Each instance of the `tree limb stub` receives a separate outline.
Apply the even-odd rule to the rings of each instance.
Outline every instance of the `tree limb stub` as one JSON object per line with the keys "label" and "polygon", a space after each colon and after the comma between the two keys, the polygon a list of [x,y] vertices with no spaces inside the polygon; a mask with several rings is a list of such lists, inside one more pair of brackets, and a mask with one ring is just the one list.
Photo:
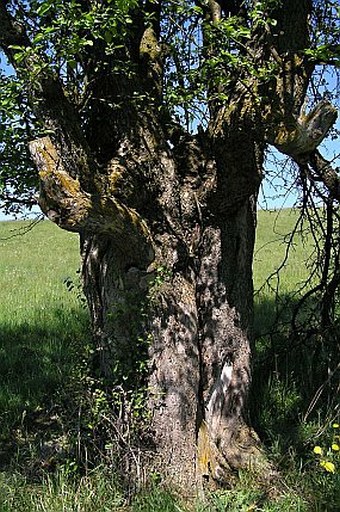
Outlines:
{"label": "tree limb stub", "polygon": [[217,22],[220,21],[221,17],[221,7],[219,3],[215,0],[209,0],[209,5],[211,16],[211,18],[213,22]]}
{"label": "tree limb stub", "polygon": [[329,102],[323,100],[317,104],[313,110],[307,115],[301,114],[296,121],[286,122],[282,122],[280,128],[269,138],[268,142],[274,145],[279,151],[292,157],[298,165],[304,166],[308,165],[315,173],[315,179],[322,182],[333,198],[340,201],[340,178],[338,172],[331,165],[319,152],[317,148],[321,143],[337,119],[337,109]]}
{"label": "tree limb stub", "polygon": [[39,171],[40,183],[40,194],[39,203],[42,209],[49,219],[65,230],[76,232],[85,232],[112,236],[126,256],[127,261],[131,259],[136,265],[147,265],[154,259],[154,253],[148,228],[137,212],[126,206],[113,197],[105,197],[84,192],[78,180],[71,177],[64,168],[61,157],[49,137],[47,136],[30,142],[29,146],[32,157]]}
{"label": "tree limb stub", "polygon": [[337,110],[329,101],[322,101],[307,115],[303,114],[296,120],[292,119],[287,122],[284,120],[279,126],[279,130],[274,131],[273,137],[270,134],[268,142],[274,145],[279,151],[292,157],[298,162],[305,163],[311,153],[313,153],[326,136],[328,132],[334,123],[337,117]]}

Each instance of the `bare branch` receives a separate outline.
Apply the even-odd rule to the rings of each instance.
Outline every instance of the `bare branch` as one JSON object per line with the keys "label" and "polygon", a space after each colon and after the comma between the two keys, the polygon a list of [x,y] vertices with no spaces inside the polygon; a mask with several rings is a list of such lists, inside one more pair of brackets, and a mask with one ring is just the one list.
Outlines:
{"label": "bare branch", "polygon": [[324,185],[333,198],[340,202],[340,180],[339,169],[334,169],[331,165],[331,163],[324,158],[319,152],[320,151],[315,151],[310,157],[308,163],[315,173],[318,179],[322,181]]}

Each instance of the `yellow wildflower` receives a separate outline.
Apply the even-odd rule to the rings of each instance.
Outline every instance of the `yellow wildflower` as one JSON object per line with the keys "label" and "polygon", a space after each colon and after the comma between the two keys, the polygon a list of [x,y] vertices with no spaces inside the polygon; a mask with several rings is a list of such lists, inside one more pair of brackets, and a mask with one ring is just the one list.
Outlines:
{"label": "yellow wildflower", "polygon": [[332,427],[335,429],[339,428],[339,424],[337,423],[333,423]]}
{"label": "yellow wildflower", "polygon": [[322,453],[322,448],[319,446],[315,446],[313,450],[314,453],[318,455],[321,455]]}
{"label": "yellow wildflower", "polygon": [[335,466],[332,462],[326,461],[324,461],[324,460],[320,462],[320,464],[327,472],[335,474]]}
{"label": "yellow wildflower", "polygon": [[340,449],[339,444],[335,443],[334,442],[331,446],[331,447],[333,451],[339,451]]}

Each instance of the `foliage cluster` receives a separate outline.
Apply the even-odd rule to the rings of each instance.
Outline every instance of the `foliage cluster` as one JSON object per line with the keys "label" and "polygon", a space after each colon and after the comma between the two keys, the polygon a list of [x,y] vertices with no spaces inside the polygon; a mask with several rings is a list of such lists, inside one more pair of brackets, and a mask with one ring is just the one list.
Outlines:
{"label": "foliage cluster", "polygon": [[32,136],[31,131],[32,123],[30,119],[32,114],[30,109],[27,104],[27,99],[21,81],[16,77],[10,77],[0,71],[0,185],[1,208],[8,213],[17,213],[22,210],[21,205],[32,206],[36,201],[34,196],[36,192],[38,183],[37,174],[33,167],[29,154],[27,144],[27,140]]}
{"label": "foliage cluster", "polygon": [[[3,208],[15,210],[22,204],[30,206],[35,200],[33,193],[37,186],[37,177],[26,148],[26,141],[42,133],[40,121],[31,109],[36,101],[34,89],[42,76],[56,76],[75,107],[84,126],[98,105],[98,101],[106,103],[107,111],[122,108],[129,93],[129,101],[145,101],[145,94],[134,87],[114,97],[96,98],[96,84],[104,77],[124,76],[133,79],[138,69],[139,41],[134,37],[138,30],[138,12],[152,28],[159,5],[156,0],[141,3],[137,0],[92,2],[77,0],[31,0],[27,2],[8,2],[18,24],[26,27],[31,42],[24,46],[12,45],[16,73],[3,56],[0,77],[0,145],[1,157],[0,188]],[[277,79],[279,62],[271,56],[271,38],[279,37],[275,13],[279,1],[264,0],[254,2],[236,16],[232,13],[211,24],[207,20],[208,1],[162,2],[162,19],[159,46],[161,65],[163,70],[161,108],[191,130],[196,130],[198,125],[207,126],[212,105],[228,102],[231,87],[240,82],[257,101],[267,94],[269,84]],[[315,0],[311,24],[311,44],[305,51],[305,56],[317,65],[309,95],[313,103],[331,92],[321,85],[325,80],[325,70],[330,71],[330,66],[337,66],[339,59],[339,8],[336,2]],[[253,34],[263,28],[268,36],[266,58],[259,60],[250,40]]]}

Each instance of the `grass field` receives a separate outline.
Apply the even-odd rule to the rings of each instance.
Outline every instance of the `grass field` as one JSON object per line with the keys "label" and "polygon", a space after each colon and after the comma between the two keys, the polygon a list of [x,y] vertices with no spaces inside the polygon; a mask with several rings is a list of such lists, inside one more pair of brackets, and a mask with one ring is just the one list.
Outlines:
{"label": "grass field", "polygon": [[[77,236],[60,230],[45,220],[30,230],[27,222],[0,222],[0,512],[118,511],[145,512],[177,512],[190,510],[178,499],[157,487],[138,497],[128,505],[115,476],[104,468],[97,468],[83,476],[77,476],[71,459],[53,461],[40,455],[50,447],[49,433],[55,429],[55,437],[61,448],[67,433],[63,416],[63,404],[72,405],[70,382],[75,382],[80,361],[89,339],[89,322],[79,296],[77,271],[80,265]],[[340,510],[340,475],[325,472],[318,466],[312,453],[312,446],[329,441],[329,433],[321,419],[308,422],[298,420],[304,405],[296,369],[286,364],[280,366],[279,355],[277,365],[267,364],[269,371],[255,370],[254,380],[258,385],[252,405],[263,412],[255,417],[271,456],[283,474],[270,492],[255,486],[247,475],[242,475],[235,489],[211,495],[208,501],[190,507],[197,512],[250,511],[335,512]],[[255,289],[261,288],[269,274],[275,272],[285,254],[287,236],[296,218],[297,212],[285,210],[279,215],[275,212],[260,212],[254,267]],[[274,277],[271,287],[266,285],[256,296],[255,311],[255,332],[258,338],[258,352],[265,362],[268,346],[260,334],[269,329],[275,317],[276,302]],[[291,294],[308,275],[309,269],[304,262],[311,249],[311,245],[299,243],[292,251],[287,266],[280,275],[280,294]],[[65,282],[72,281],[75,286],[70,293]]]}
{"label": "grass field", "polygon": [[[291,232],[298,218],[299,212],[293,209],[285,209],[281,211],[260,211],[254,257],[255,318],[255,330],[257,335],[270,329],[275,319],[275,314],[278,303],[276,292],[282,298],[295,292],[308,276],[310,271],[307,264],[313,248],[307,236],[301,233],[297,233],[292,244],[289,244]],[[283,268],[280,268],[285,260],[287,254],[287,261]],[[273,276],[268,284],[268,276]],[[277,275],[277,269],[281,270]]]}
{"label": "grass field", "polygon": [[1,333],[0,364],[1,383],[0,388],[0,406],[2,422],[0,437],[6,435],[7,429],[24,412],[38,407],[45,396],[52,396],[56,388],[61,384],[73,365],[72,354],[78,340],[83,339],[86,329],[85,314],[76,295],[68,292],[64,281],[69,278],[77,282],[77,270],[80,264],[77,237],[69,233],[63,232],[49,222],[42,222],[27,233],[28,224],[24,222],[2,222],[0,226],[0,326]]}

